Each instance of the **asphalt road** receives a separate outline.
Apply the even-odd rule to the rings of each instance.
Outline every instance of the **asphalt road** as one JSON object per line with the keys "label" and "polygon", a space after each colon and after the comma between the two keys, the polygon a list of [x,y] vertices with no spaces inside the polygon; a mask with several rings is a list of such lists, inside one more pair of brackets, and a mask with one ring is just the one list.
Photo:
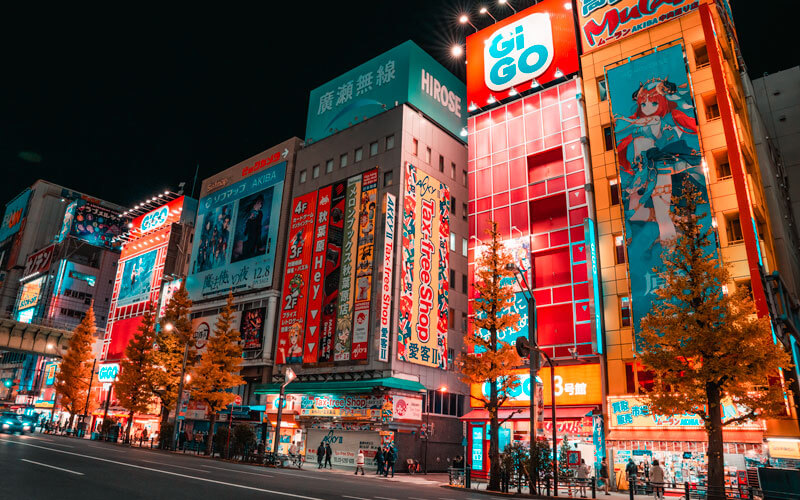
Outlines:
{"label": "asphalt road", "polygon": [[185,455],[123,447],[106,443],[40,434],[20,436],[0,435],[0,499],[110,500],[145,499],[265,499],[416,500],[459,500],[464,499],[487,500],[489,496],[443,488],[433,484],[417,484],[406,481],[393,481],[371,475],[360,476],[317,470],[315,465],[303,470],[268,468],[236,464]]}

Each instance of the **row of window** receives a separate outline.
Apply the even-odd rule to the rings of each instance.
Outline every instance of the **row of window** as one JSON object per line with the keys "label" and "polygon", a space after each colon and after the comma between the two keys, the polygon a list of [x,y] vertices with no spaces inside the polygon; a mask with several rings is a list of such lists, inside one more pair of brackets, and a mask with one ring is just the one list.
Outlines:
{"label": "row of window", "polygon": [[[427,164],[432,166],[432,150],[430,147],[426,147],[424,160]],[[445,160],[442,154],[438,154],[438,164],[439,172],[444,173],[445,171]],[[412,154],[419,157],[419,144],[418,139],[414,138],[412,141]],[[456,172],[457,168],[455,162],[450,162],[449,174],[452,179],[456,181]],[[466,188],[467,184],[467,171],[462,169],[462,183]]]}
{"label": "row of window", "polygon": [[423,408],[426,413],[459,417],[463,416],[465,399],[465,395],[457,394],[441,390],[428,390],[423,402]]}
{"label": "row of window", "polygon": [[[389,151],[395,147],[395,136],[393,134],[384,138],[384,151]],[[379,141],[374,141],[369,144],[369,158],[373,157],[379,154]],[[364,151],[364,147],[358,147],[353,152],[354,163],[362,162]],[[339,168],[346,168],[349,164],[349,153],[344,153],[339,156]],[[331,158],[326,161],[324,166],[326,174],[333,172],[335,165],[335,160]],[[311,167],[311,177],[315,179],[320,176],[322,166],[318,164]],[[308,173],[307,168],[299,171],[299,183],[302,184],[308,180]],[[392,181],[391,174],[388,179],[389,184],[386,184],[386,175],[384,175],[384,185],[391,185]]]}

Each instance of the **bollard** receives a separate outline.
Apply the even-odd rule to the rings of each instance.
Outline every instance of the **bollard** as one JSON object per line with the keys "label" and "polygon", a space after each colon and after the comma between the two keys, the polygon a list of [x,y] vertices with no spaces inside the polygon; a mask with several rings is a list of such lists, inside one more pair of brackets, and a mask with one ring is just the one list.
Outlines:
{"label": "bollard", "polygon": [[596,499],[596,479],[597,478],[593,477],[591,479],[591,497],[592,499]]}
{"label": "bollard", "polygon": [[636,485],[636,481],[635,477],[632,477],[632,480],[630,484],[629,482],[629,496],[630,500],[634,500],[634,492]]}
{"label": "bollard", "polygon": [[548,498],[550,495],[550,488],[551,490],[550,483],[550,477],[548,477],[547,480],[546,489]]}
{"label": "bollard", "polygon": [[471,468],[465,468],[465,486],[467,489],[471,489]]}
{"label": "bollard", "polygon": [[690,500],[690,487],[688,482],[686,482],[684,483],[685,493],[685,500]]}

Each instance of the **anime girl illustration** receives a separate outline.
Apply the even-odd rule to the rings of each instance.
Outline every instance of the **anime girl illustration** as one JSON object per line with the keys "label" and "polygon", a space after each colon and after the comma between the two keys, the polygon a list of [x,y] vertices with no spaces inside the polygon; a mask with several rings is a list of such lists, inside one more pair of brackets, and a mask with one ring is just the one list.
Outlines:
{"label": "anime girl illustration", "polygon": [[700,186],[704,186],[703,173],[697,166],[703,161],[698,147],[697,128],[692,103],[687,85],[677,85],[664,78],[654,78],[639,85],[632,95],[636,111],[630,116],[615,114],[615,130],[622,181],[627,196],[626,217],[632,222],[657,222],[660,237],[653,244],[659,243],[663,247],[670,245],[676,240],[676,232],[670,216],[673,186],[680,189],[683,177],[687,175]]}

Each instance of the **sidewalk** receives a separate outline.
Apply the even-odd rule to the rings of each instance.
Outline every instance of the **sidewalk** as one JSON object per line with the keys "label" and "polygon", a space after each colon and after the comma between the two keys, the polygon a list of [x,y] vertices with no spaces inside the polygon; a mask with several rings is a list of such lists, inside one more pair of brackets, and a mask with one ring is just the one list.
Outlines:
{"label": "sidewalk", "polygon": [[[424,485],[444,486],[448,484],[449,480],[449,474],[444,473],[413,474],[401,473],[395,474],[394,477],[377,476],[374,468],[367,468],[364,475],[359,477],[367,480]],[[354,470],[338,469],[318,469],[316,464],[306,463],[303,470],[310,470],[333,474],[354,476]]]}

